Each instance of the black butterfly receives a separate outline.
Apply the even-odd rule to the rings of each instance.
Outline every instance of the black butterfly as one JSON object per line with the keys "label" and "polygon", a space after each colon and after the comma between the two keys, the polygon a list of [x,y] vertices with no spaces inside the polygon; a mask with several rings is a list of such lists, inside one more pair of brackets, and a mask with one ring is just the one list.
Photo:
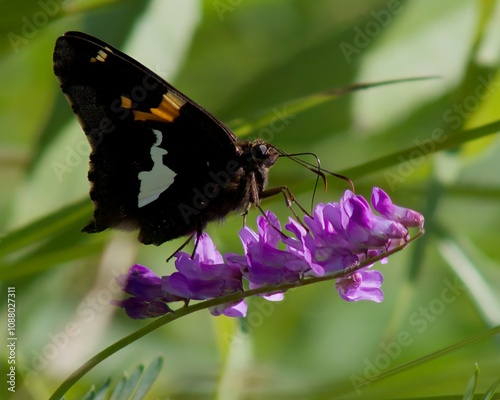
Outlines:
{"label": "black butterfly", "polygon": [[245,215],[253,203],[258,207],[261,199],[287,189],[282,187],[265,190],[269,170],[283,153],[261,140],[250,141],[238,140],[226,125],[150,70],[128,56],[96,38],[80,32],[68,32],[57,40],[54,52],[54,72],[91,145],[89,180],[91,184],[90,196],[94,204],[94,219],[82,230],[91,233],[99,232],[108,228],[139,229],[139,241],[146,244],[159,244],[181,236],[200,234],[208,222],[223,219],[229,212],[238,211]]}

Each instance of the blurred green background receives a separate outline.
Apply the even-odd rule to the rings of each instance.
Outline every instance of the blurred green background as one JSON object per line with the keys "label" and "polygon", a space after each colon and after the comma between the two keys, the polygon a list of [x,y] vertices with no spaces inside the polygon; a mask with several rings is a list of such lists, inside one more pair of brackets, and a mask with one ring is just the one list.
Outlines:
{"label": "blurred green background", "polygon": [[[112,44],[152,69],[249,139],[260,136],[287,152],[315,152],[328,170],[347,173],[354,181],[358,192],[368,197],[374,185],[383,188],[396,203],[421,211],[426,217],[426,235],[383,265],[385,301],[380,304],[342,302],[330,281],[291,291],[280,304],[251,299],[247,320],[238,321],[212,317],[205,311],[181,319],[146,336],[94,368],[69,393],[67,399],[78,399],[94,384],[99,385],[163,354],[164,365],[148,399],[289,399],[462,397],[476,362],[481,370],[477,391],[485,392],[500,375],[500,337],[489,337],[381,380],[383,373],[500,325],[500,173],[500,149],[495,122],[500,119],[500,2],[464,0],[416,1],[378,0],[353,1],[339,0],[78,1],[44,0],[2,2],[0,21],[0,183],[0,277],[2,281],[1,338],[5,344],[7,287],[15,287],[17,304],[17,392],[13,395],[1,384],[1,398],[44,399],[76,368],[102,349],[149,322],[132,320],[107,303],[120,295],[113,278],[138,261],[164,276],[174,269],[163,261],[182,243],[182,239],[157,247],[138,245],[135,233],[109,232],[91,236],[79,232],[92,215],[87,183],[88,144],[52,73],[52,51],[56,38],[68,30],[82,30]],[[303,204],[309,204],[316,176],[285,158],[272,169],[270,185],[288,185]],[[390,85],[356,92],[307,108],[307,95],[356,83],[432,75],[438,79]],[[242,219],[232,215],[224,225],[211,224],[208,230],[221,252],[242,252],[237,233]],[[345,182],[330,179],[328,193],[317,193],[315,201],[336,201],[346,188]],[[288,116],[278,130],[264,125],[251,130],[251,122],[278,112]],[[289,212],[280,198],[264,203],[285,222]],[[305,97],[301,111],[285,104]],[[7,357],[0,349],[2,373],[7,370]],[[252,210],[249,220],[252,227],[258,213]],[[373,383],[353,390],[355,386],[373,379]]]}

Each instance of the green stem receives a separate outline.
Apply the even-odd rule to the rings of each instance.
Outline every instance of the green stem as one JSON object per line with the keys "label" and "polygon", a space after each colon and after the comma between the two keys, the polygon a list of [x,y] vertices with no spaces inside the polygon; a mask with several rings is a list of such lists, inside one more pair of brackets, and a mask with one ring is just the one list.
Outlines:
{"label": "green stem", "polygon": [[355,84],[345,87],[331,89],[295,99],[274,107],[272,111],[267,110],[262,116],[245,121],[228,122],[233,131],[237,137],[243,137],[250,133],[269,125],[275,117],[273,110],[280,108],[286,109],[287,114],[295,115],[313,108],[326,102],[328,102],[355,91],[368,89],[380,86],[426,80],[438,78],[438,76],[424,76],[420,77],[403,78],[370,83],[361,83]]}
{"label": "green stem", "polygon": [[422,157],[427,156],[436,152],[457,147],[465,143],[500,131],[500,120],[495,122],[475,128],[461,131],[455,134],[450,134],[443,131],[439,141],[436,140],[430,141],[430,147],[424,149],[421,145],[416,145],[376,159],[357,166],[340,171],[338,173],[354,179],[358,177],[365,176],[370,172],[375,172],[388,167],[400,164],[402,159],[406,160],[410,160],[416,157]]}
{"label": "green stem", "polygon": [[255,289],[232,294],[208,300],[178,309],[171,313],[157,319],[146,326],[121,339],[103,350],[91,358],[69,376],[56,390],[48,400],[59,400],[77,381],[98,364],[123,348],[151,332],[175,320],[198,311],[226,303],[239,301],[247,297],[269,293],[283,292],[289,289],[308,285],[324,281],[337,279],[341,277],[347,276],[360,269],[372,264],[397,252],[403,249],[411,242],[423,235],[424,231],[420,231],[403,244],[354,266],[335,273],[319,277],[309,277],[299,281],[291,283],[276,285],[271,285]]}

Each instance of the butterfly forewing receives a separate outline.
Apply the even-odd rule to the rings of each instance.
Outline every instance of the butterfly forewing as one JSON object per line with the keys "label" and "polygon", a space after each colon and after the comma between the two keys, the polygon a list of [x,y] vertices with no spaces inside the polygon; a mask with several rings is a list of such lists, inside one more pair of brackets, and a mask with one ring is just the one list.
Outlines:
{"label": "butterfly forewing", "polygon": [[94,219],[83,231],[98,232],[110,227],[140,229],[139,241],[158,244],[174,238],[200,231],[208,221],[221,217],[245,203],[245,187],[238,187],[227,197],[215,195],[226,182],[239,174],[241,179],[234,179],[237,187],[248,172],[241,168],[241,148],[236,145],[236,138],[228,128],[205,110],[141,64],[98,39],[79,32],[69,32],[57,40],[54,55],[54,70],[62,89],[78,118],[91,145],[89,180],[91,184],[91,197],[95,206]]}

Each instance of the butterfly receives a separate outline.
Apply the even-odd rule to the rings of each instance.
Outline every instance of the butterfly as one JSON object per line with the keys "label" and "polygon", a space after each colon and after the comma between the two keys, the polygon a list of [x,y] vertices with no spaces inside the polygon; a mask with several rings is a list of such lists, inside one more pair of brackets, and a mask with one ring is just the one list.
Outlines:
{"label": "butterfly", "polygon": [[91,146],[90,163],[88,177],[91,186],[90,197],[94,205],[93,220],[81,230],[90,233],[100,232],[108,228],[139,230],[138,239],[141,243],[159,245],[177,237],[199,235],[210,221],[223,220],[231,211],[246,214],[253,204],[260,208],[260,199],[285,191],[285,187],[266,189],[269,170],[283,154],[275,147],[259,139],[253,141],[239,140],[227,126],[199,105],[142,64],[97,38],[80,32],[68,32],[57,39],[53,57],[55,74],[62,90],[78,119]]}

